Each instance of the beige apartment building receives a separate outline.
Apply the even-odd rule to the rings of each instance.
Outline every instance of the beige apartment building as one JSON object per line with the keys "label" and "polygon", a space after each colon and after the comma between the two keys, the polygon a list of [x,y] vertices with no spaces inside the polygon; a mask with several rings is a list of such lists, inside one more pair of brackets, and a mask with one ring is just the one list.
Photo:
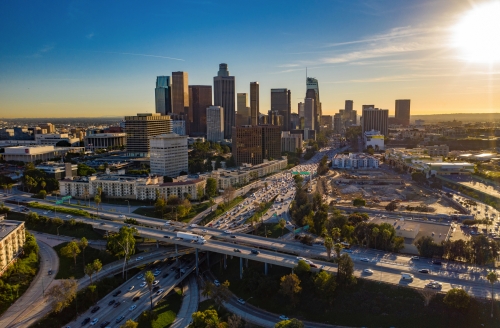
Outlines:
{"label": "beige apartment building", "polygon": [[7,268],[22,254],[25,241],[25,229],[24,222],[18,221],[8,220],[4,220],[5,216],[0,216],[0,276],[4,273]]}

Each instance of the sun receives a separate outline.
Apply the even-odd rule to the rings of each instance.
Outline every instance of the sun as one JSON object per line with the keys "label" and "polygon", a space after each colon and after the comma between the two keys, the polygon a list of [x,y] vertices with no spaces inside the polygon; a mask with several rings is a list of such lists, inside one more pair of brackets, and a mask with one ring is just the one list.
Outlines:
{"label": "sun", "polygon": [[460,51],[460,57],[470,62],[487,63],[500,62],[500,1],[493,1],[477,6],[467,13],[458,23],[453,29],[452,45]]}

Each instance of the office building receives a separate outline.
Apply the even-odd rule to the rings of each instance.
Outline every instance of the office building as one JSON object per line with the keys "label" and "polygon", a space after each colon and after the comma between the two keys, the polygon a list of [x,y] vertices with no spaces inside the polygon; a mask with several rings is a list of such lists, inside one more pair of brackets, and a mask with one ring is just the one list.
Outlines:
{"label": "office building", "polygon": [[290,120],[291,126],[291,130],[294,130],[300,128],[300,119],[299,114],[295,113],[291,113]]}
{"label": "office building", "polygon": [[298,114],[300,118],[303,118],[304,116],[304,104],[305,103],[302,102],[298,103]]}
{"label": "office building", "polygon": [[316,126],[315,125],[315,119],[314,115],[315,107],[315,100],[311,98],[306,98],[304,101],[304,129],[315,130]]}
{"label": "office building", "polygon": [[336,134],[341,134],[345,132],[344,119],[343,121],[342,113],[338,113],[334,115],[333,120],[333,129]]}
{"label": "office building", "polygon": [[[76,164],[56,162],[45,162],[35,166],[36,169],[43,171],[47,174],[48,177],[58,180],[64,179],[69,173],[72,176],[77,176],[78,165]],[[67,172],[68,169],[71,172]]]}
{"label": "office building", "polygon": [[333,116],[329,115],[322,115],[321,118],[321,126],[326,128],[328,130],[332,130],[333,128]]}
{"label": "office building", "polygon": [[371,147],[376,151],[386,150],[384,145],[385,137],[378,131],[372,130],[370,131],[366,131],[363,133],[363,137],[364,147],[366,149],[370,147]]}
{"label": "office building", "polygon": [[235,109],[235,77],[231,76],[227,68],[227,64],[221,63],[219,66],[219,70],[217,75],[214,79],[214,105],[222,107],[224,110],[224,139],[231,139],[232,127],[235,126]]}
{"label": "office building", "polygon": [[188,116],[189,112],[189,99],[188,76],[188,72],[173,72],[172,75],[171,91],[172,103],[172,109],[171,113],[179,115],[184,115]]}
{"label": "office building", "polygon": [[279,89],[271,89],[271,111],[276,112],[283,117],[282,127],[282,131],[290,131],[290,126],[291,104],[291,91],[285,88]]}
{"label": "office building", "polygon": [[345,102],[345,106],[344,110],[343,119],[345,121],[345,125],[347,126],[356,125],[357,123],[357,111],[353,109],[353,101],[351,100],[346,100]]}
{"label": "office building", "polygon": [[178,177],[182,172],[186,174],[188,173],[188,151],[187,136],[183,136],[172,133],[168,134],[162,134],[150,138],[150,170],[152,175],[165,176],[173,178]]}
{"label": "office building", "polygon": [[345,100],[345,108],[343,108],[347,111],[353,111],[353,100]]}
{"label": "office building", "polygon": [[250,108],[248,104],[248,93],[238,93],[237,96],[237,110],[235,126],[242,125],[249,125],[250,123],[250,116],[251,118]]}
{"label": "office building", "polygon": [[159,113],[163,115],[169,115],[172,111],[171,87],[171,81],[170,76],[158,76],[156,80],[155,97],[155,101],[156,113]]}
{"label": "office building", "polygon": [[251,82],[250,85],[250,106],[251,116],[251,120],[250,124],[255,126],[258,125],[260,112],[259,111],[259,83],[257,82]]}
{"label": "office building", "polygon": [[170,116],[166,115],[162,115],[159,113],[140,113],[135,116],[125,116],[125,131],[127,135],[126,141],[127,145],[127,156],[138,157],[149,157],[150,150],[149,139],[152,137],[162,134],[172,133],[172,122]]}
{"label": "office building", "polygon": [[207,140],[214,142],[220,142],[224,140],[224,128],[225,130],[224,109],[219,106],[210,106],[206,109],[207,125]]}
{"label": "office building", "polygon": [[320,118],[322,115],[321,103],[320,102],[319,87],[318,80],[314,78],[307,77],[306,80],[306,85],[307,89],[305,98],[315,99],[313,104],[314,108],[314,128],[312,129],[316,129],[319,130],[320,124]]}
{"label": "office building", "polygon": [[241,165],[245,163],[254,165],[263,163],[263,159],[277,159],[281,157],[281,129],[279,126],[265,125],[261,125],[257,126],[242,126],[233,128],[232,151],[236,161],[237,165]]}
{"label": "office building", "polygon": [[0,215],[0,276],[7,270],[10,265],[15,263],[16,259],[23,254],[23,248],[26,237],[25,223],[21,221],[5,220],[6,215]]}
{"label": "office building", "polygon": [[80,142],[80,139],[69,135],[68,133],[49,133],[45,134],[35,134],[35,140],[36,144],[45,145],[52,145],[56,146],[59,142],[62,142],[67,145],[75,146],[79,146]]}
{"label": "office building", "polygon": [[278,111],[269,111],[268,113],[267,122],[268,124],[273,125],[280,126],[281,129],[283,126],[284,117],[281,115],[280,115]]}
{"label": "office building", "polygon": [[92,151],[98,149],[109,149],[107,148],[116,149],[120,149],[126,145],[126,133],[123,132],[119,133],[97,133],[87,134],[84,138],[84,143],[85,149]]}
{"label": "office building", "polygon": [[46,161],[65,156],[67,152],[74,153],[79,153],[85,150],[83,147],[55,147],[51,145],[30,145],[28,146],[20,146],[6,147],[4,150],[3,157],[5,161],[18,161],[28,163],[33,163],[39,161]]}
{"label": "office building", "polygon": [[362,110],[368,109],[371,108],[375,108],[375,105],[362,105]]}
{"label": "office building", "polygon": [[395,101],[395,118],[397,122],[397,124],[400,124],[404,126],[409,126],[410,124],[410,99],[400,99]]}
{"label": "office building", "polygon": [[173,119],[171,120],[172,126],[172,133],[174,133],[180,135],[187,135],[186,127],[186,123],[181,115],[179,119]]}
{"label": "office building", "polygon": [[154,201],[159,197],[167,199],[171,194],[183,200],[188,193],[193,201],[198,199],[198,190],[204,190],[207,181],[203,179],[186,179],[185,176],[180,177],[171,182],[164,183],[162,177],[156,176],[141,177],[121,175],[106,175],[83,177],[60,180],[60,192],[61,196],[72,196],[73,198],[84,199],[93,198],[100,190],[105,194],[107,198],[122,199],[130,199]]}
{"label": "office building", "polygon": [[292,134],[291,135],[289,131],[283,131],[281,135],[281,151],[284,152],[291,152],[295,153],[298,148],[302,148],[303,141],[303,137],[302,134]]}
{"label": "office building", "polygon": [[380,131],[381,135],[388,136],[388,110],[381,109],[371,107],[363,109],[362,115],[362,133],[373,130]]}
{"label": "office building", "polygon": [[189,113],[192,113],[192,121],[188,123],[191,125],[189,132],[189,136],[202,136],[206,135],[207,131],[207,118],[206,116],[207,108],[212,105],[212,86],[208,85],[190,85],[189,87],[190,103],[189,101],[190,109]]}
{"label": "office building", "polygon": [[447,157],[449,153],[449,146],[445,144],[441,145],[425,146],[429,156],[440,156]]}

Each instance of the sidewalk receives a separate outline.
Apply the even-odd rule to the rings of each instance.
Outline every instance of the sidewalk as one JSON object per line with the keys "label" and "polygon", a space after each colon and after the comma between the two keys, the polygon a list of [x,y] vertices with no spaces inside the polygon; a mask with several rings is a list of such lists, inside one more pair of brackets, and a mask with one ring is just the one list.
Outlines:
{"label": "sidewalk", "polygon": [[199,293],[198,284],[194,275],[190,275],[188,283],[184,288],[183,292],[184,296],[181,307],[178,314],[176,318],[170,327],[173,328],[183,328],[187,327],[190,323],[192,319],[192,314],[197,311],[199,300]]}

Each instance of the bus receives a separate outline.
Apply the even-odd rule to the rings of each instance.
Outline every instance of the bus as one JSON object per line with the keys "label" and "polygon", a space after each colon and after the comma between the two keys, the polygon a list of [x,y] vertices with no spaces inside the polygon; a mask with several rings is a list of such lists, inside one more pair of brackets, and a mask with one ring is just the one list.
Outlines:
{"label": "bus", "polygon": [[346,242],[341,242],[340,244],[342,245],[344,249],[350,249],[350,244]]}

